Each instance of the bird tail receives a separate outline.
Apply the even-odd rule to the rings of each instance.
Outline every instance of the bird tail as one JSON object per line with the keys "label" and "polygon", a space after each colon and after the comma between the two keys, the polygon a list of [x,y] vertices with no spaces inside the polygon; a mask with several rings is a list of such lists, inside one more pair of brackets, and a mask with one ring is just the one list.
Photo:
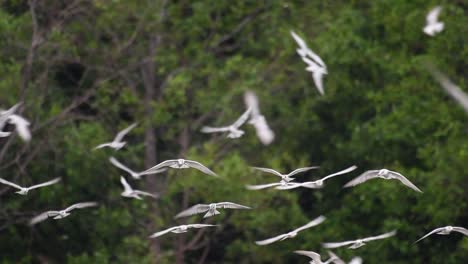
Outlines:
{"label": "bird tail", "polygon": [[214,212],[208,211],[204,216],[204,218],[210,217],[216,215],[220,214],[221,213],[217,210],[212,211]]}

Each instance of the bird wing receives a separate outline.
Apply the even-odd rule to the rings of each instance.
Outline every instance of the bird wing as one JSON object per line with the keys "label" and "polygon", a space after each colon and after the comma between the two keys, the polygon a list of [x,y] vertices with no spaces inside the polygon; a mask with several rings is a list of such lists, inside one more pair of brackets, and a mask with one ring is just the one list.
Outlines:
{"label": "bird wing", "polygon": [[29,125],[30,125],[29,121],[19,115],[13,114],[9,116],[9,122],[15,125],[17,131],[19,136],[25,141],[29,141],[31,138],[31,133],[29,129]]}
{"label": "bird wing", "polygon": [[125,135],[129,133],[131,130],[137,126],[137,123],[134,123],[132,124],[128,127],[119,132],[115,137],[113,141],[116,142],[121,142]]}
{"label": "bird wing", "polygon": [[251,209],[251,207],[246,206],[230,202],[221,202],[216,204],[217,208],[218,206],[222,208],[233,209]]}
{"label": "bird wing", "polygon": [[446,76],[440,72],[434,69],[430,70],[433,76],[440,84],[445,91],[456,101],[463,107],[466,112],[468,112],[468,94],[464,93],[462,89],[449,80],[447,76]]}
{"label": "bird wing", "polygon": [[278,186],[274,189],[283,190],[288,190],[304,186],[304,183],[288,182],[285,186],[280,184],[280,186]]}
{"label": "bird wing", "polygon": [[395,235],[396,234],[396,230],[393,230],[393,231],[382,234],[377,236],[369,237],[362,239],[363,242],[366,242],[376,240],[384,239]]}
{"label": "bird wing", "polygon": [[326,217],[322,215],[318,217],[311,221],[305,225],[294,230],[294,232],[299,232],[301,231],[309,228],[320,224],[324,221],[325,221]]}
{"label": "bird wing", "polygon": [[328,254],[330,258],[330,259],[326,261],[328,262],[332,262],[333,260],[333,263],[338,264],[346,264],[343,260],[331,251],[328,251]]}
{"label": "bird wing", "polygon": [[156,171],[160,171],[162,168],[166,167],[170,167],[173,165],[177,164],[177,160],[166,160],[140,173],[140,174],[144,175],[145,174],[149,174],[156,173]]}
{"label": "bird wing", "polygon": [[255,185],[246,185],[246,188],[250,190],[258,190],[267,188],[277,186],[282,184],[280,183],[269,183],[271,184]]}
{"label": "bird wing", "polygon": [[173,231],[180,228],[179,226],[175,226],[177,227],[172,227],[155,233],[148,237],[151,238],[155,238],[163,235]]}
{"label": "bird wing", "polygon": [[110,157],[109,160],[112,164],[118,168],[119,168],[131,174],[138,174],[132,170],[121,163],[115,158],[114,157]]}
{"label": "bird wing", "polygon": [[259,115],[252,124],[254,127],[256,131],[257,136],[263,145],[268,145],[274,140],[275,136],[274,132],[271,129],[268,125],[264,116],[260,115]]}
{"label": "bird wing", "polygon": [[358,167],[354,165],[348,168],[332,174],[328,175],[325,177],[321,179],[321,180],[325,181],[324,180],[340,175],[345,174],[354,170]]}
{"label": "bird wing", "polygon": [[312,74],[313,79],[316,86],[320,94],[323,95],[324,93],[323,81],[323,77],[324,73],[320,71],[314,71]]}
{"label": "bird wing", "polygon": [[200,131],[203,133],[210,133],[225,132],[229,131],[229,127],[214,127],[204,126]]}
{"label": "bird wing", "polygon": [[244,124],[248,119],[252,110],[252,107],[249,107],[232,125],[233,127],[238,128]]}
{"label": "bird wing", "polygon": [[323,68],[326,69],[326,65],[322,59],[314,52],[309,48],[307,48],[306,54],[311,58],[319,65]]}
{"label": "bird wing", "polygon": [[212,171],[211,170],[200,163],[195,161],[189,160],[185,160],[185,162],[188,166],[196,169],[203,172],[203,173],[214,176],[218,176],[217,174]]}
{"label": "bird wing", "polygon": [[307,167],[299,168],[293,171],[286,175],[288,176],[289,176],[289,177],[297,174],[303,172],[308,171],[313,169],[317,169],[320,167],[318,166],[314,166],[310,167]]}
{"label": "bird wing", "polygon": [[265,245],[273,243],[282,239],[288,235],[284,234],[280,234],[282,235],[278,235],[278,236],[263,240],[259,241],[254,242],[258,245]]}
{"label": "bird wing", "polygon": [[282,176],[284,175],[279,172],[273,169],[268,168],[256,167],[252,167],[253,169],[269,173],[276,175],[280,177],[284,177]]}
{"label": "bird wing", "polygon": [[133,188],[131,187],[123,176],[121,176],[120,179],[121,184],[123,185],[125,193],[126,192],[132,192],[133,190]]}
{"label": "bird wing", "polygon": [[94,202],[85,202],[81,203],[78,203],[68,207],[64,210],[68,212],[75,209],[79,209],[89,207],[93,207],[98,205],[98,203]]}
{"label": "bird wing", "polygon": [[30,188],[29,186],[29,189],[33,189],[47,186],[52,185],[57,183],[62,179],[60,178],[55,178],[55,179],[39,184],[31,186]]}
{"label": "bird wing", "polygon": [[431,9],[426,18],[427,24],[432,24],[437,23],[438,19],[438,17],[442,9],[442,7],[441,6],[437,6],[432,9]]}
{"label": "bird wing", "polygon": [[11,133],[12,132],[8,132],[0,131],[0,137],[8,137]]}
{"label": "bird wing", "polygon": [[419,239],[414,242],[414,244],[433,234],[436,233],[440,232],[440,231],[444,230],[444,227],[439,227],[441,228],[437,228],[428,233]]}
{"label": "bird wing", "polygon": [[322,263],[320,254],[317,253],[312,251],[297,250],[293,252],[300,255],[302,255],[306,256],[310,258],[317,263]]}
{"label": "bird wing", "polygon": [[453,227],[453,230],[461,233],[466,236],[468,236],[468,229],[467,229],[463,227]]}
{"label": "bird wing", "polygon": [[244,94],[244,101],[247,107],[252,109],[251,112],[251,116],[255,118],[256,117],[260,115],[259,105],[259,101],[257,96],[256,95],[253,91],[246,91]]}
{"label": "bird wing", "polygon": [[349,263],[350,264],[362,264],[363,261],[361,257],[353,257]]}
{"label": "bird wing", "polygon": [[[292,36],[298,45],[302,50],[307,50],[308,48],[308,47],[304,40],[300,37],[293,31],[290,31],[291,36]],[[302,56],[301,53],[300,55]]]}
{"label": "bird wing", "polygon": [[403,184],[416,191],[422,193],[422,191],[405,177],[401,174],[397,172],[392,171],[388,172],[391,174],[393,178],[398,180],[403,183]]}
{"label": "bird wing", "polygon": [[177,218],[186,217],[190,216],[208,211],[210,207],[206,204],[197,204],[181,212],[174,217]]}
{"label": "bird wing", "polygon": [[206,224],[191,224],[187,225],[187,228],[198,228],[211,227],[216,226],[218,225]]}
{"label": "bird wing", "polygon": [[1,178],[0,179],[0,183],[2,183],[10,186],[21,190],[23,187],[20,186],[14,183],[8,181]]}
{"label": "bird wing", "polygon": [[47,219],[48,217],[57,215],[60,213],[57,211],[48,211],[43,213],[42,213],[34,217],[29,221],[29,225],[34,225]]}
{"label": "bird wing", "polygon": [[328,248],[336,248],[348,245],[354,244],[357,241],[353,240],[351,241],[338,242],[326,243],[322,243],[323,247]]}
{"label": "bird wing", "polygon": [[139,190],[134,190],[134,194],[135,193],[139,195],[148,196],[152,197],[156,199],[160,197],[159,196],[158,194],[155,194]]}
{"label": "bird wing", "polygon": [[344,185],[344,187],[352,187],[362,183],[368,180],[376,177],[378,173],[378,170],[368,170],[349,182]]}

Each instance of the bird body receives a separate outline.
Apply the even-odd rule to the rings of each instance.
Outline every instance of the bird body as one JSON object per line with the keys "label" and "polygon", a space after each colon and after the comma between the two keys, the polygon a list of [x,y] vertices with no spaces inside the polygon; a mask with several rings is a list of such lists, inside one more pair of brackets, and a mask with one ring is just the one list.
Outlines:
{"label": "bird body", "polygon": [[48,211],[41,214],[33,218],[29,221],[29,225],[34,225],[45,220],[50,217],[53,217],[53,219],[61,219],[66,217],[70,215],[72,210],[76,209],[80,209],[90,207],[94,207],[98,205],[98,203],[94,202],[85,202],[81,203],[78,203],[68,207],[68,208],[62,210]]}
{"label": "bird body", "polygon": [[213,176],[217,176],[218,175],[200,163],[195,161],[182,159],[174,159],[172,160],[167,160],[160,163],[149,169],[142,172],[140,173],[143,174],[151,174],[156,173],[162,169],[169,167],[170,168],[181,169],[194,168],[206,174]]}
{"label": "bird body", "polygon": [[314,167],[307,167],[299,168],[289,173],[285,174],[283,174],[275,170],[268,168],[256,167],[252,167],[253,169],[273,174],[280,177],[282,181],[287,182],[293,181],[295,178],[290,177],[292,176],[302,172],[308,171],[313,169],[317,169],[320,167],[316,166],[312,166]]}
{"label": "bird body", "polygon": [[221,213],[217,210],[220,209],[251,209],[250,207],[230,202],[218,202],[220,203],[202,204],[198,204],[191,207],[185,210],[178,214],[175,218],[185,217],[197,214],[205,213],[204,218],[210,217]]}

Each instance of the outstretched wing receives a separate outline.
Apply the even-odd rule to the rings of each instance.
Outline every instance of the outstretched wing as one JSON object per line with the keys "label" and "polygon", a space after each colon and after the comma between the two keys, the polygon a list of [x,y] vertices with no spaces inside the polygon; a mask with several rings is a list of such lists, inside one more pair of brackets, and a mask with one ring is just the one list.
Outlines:
{"label": "outstretched wing", "polygon": [[205,204],[197,204],[181,212],[174,217],[177,218],[186,217],[205,212],[209,210],[209,205]]}
{"label": "outstretched wing", "polygon": [[132,170],[121,163],[116,159],[114,157],[110,157],[109,160],[112,164],[118,168],[119,168],[127,172],[132,175],[137,173]]}
{"label": "outstretched wing", "polygon": [[187,225],[187,228],[198,228],[196,229],[207,227],[212,227],[217,226],[219,225],[205,224],[191,224]]}
{"label": "outstretched wing", "polygon": [[65,209],[65,211],[68,211],[66,212],[76,209],[78,209],[90,207],[94,207],[98,205],[98,203],[94,202],[85,202],[81,203],[78,203],[71,206]]}
{"label": "outstretched wing", "polygon": [[277,186],[282,184],[280,183],[269,183],[271,184],[255,185],[246,185],[246,188],[249,190],[258,190],[272,187]]}
{"label": "outstretched wing", "polygon": [[17,131],[19,136],[25,141],[30,141],[31,139],[31,133],[29,129],[29,125],[30,125],[29,121],[18,115],[14,114],[9,116],[9,122],[15,125]]}
{"label": "outstretched wing", "polygon": [[157,232],[149,236],[149,238],[155,238],[166,234],[180,228],[179,226],[175,226],[177,227],[172,227],[162,231]]}
{"label": "outstretched wing", "polygon": [[353,244],[357,241],[354,240],[352,241],[336,242],[326,243],[322,243],[323,247],[328,248],[336,248],[349,245]]}
{"label": "outstretched wing", "polygon": [[159,198],[159,195],[143,191],[139,190],[134,190],[134,194],[135,193],[139,195],[148,196],[156,199]]}
{"label": "outstretched wing", "polygon": [[195,161],[189,160],[185,160],[185,162],[188,166],[196,169],[203,172],[204,173],[213,176],[218,176],[217,174],[212,171],[211,170],[200,163]]}
{"label": "outstretched wing", "polygon": [[217,208],[218,207],[229,209],[251,209],[251,207],[246,206],[230,202],[221,202],[216,204]]}
{"label": "outstretched wing", "polygon": [[36,216],[29,221],[29,225],[31,226],[43,221],[50,217],[60,214],[59,213],[58,211],[48,211],[43,213],[42,213]]}
{"label": "outstretched wing", "polygon": [[343,260],[331,251],[328,251],[328,254],[330,258],[330,259],[326,261],[328,262],[332,262],[336,264],[346,264]]}
{"label": "outstretched wing", "polygon": [[323,181],[330,178],[340,175],[345,174],[354,170],[358,167],[354,165],[350,167],[341,171],[331,174],[321,179],[323,180]]}
{"label": "outstretched wing", "polygon": [[415,243],[416,243],[435,233],[437,233],[445,229],[443,228],[445,227],[440,227],[442,228],[437,228],[428,233],[419,239],[414,242]]}
{"label": "outstretched wing", "polygon": [[121,131],[117,134],[113,141],[116,142],[121,142],[125,135],[129,133],[133,128],[137,126],[137,123],[134,123],[132,124],[128,127]]}
{"label": "outstretched wing", "polygon": [[359,176],[344,185],[345,189],[347,187],[352,187],[362,183],[368,180],[372,179],[376,177],[378,173],[378,170],[368,170]]}
{"label": "outstretched wing", "polygon": [[396,230],[392,230],[394,231],[389,232],[376,236],[366,238],[362,239],[363,242],[367,242],[370,241],[383,239],[396,235]]}
{"label": "outstretched wing", "polygon": [[434,69],[430,70],[433,76],[440,84],[445,91],[456,101],[463,107],[466,112],[468,112],[468,94],[465,93],[461,88],[456,85],[443,74],[438,71]]}
{"label": "outstretched wing", "polygon": [[22,187],[14,183],[8,181],[1,178],[0,179],[0,183],[2,183],[10,186],[21,190],[22,188]]}
{"label": "outstretched wing", "polygon": [[212,133],[225,132],[229,131],[229,127],[217,127],[219,128],[214,127],[204,126],[200,131],[203,133]]}
{"label": "outstretched wing", "polygon": [[320,224],[324,221],[325,221],[326,217],[322,215],[318,217],[311,221],[305,225],[294,230],[295,232],[299,232],[301,231],[309,228]]}
{"label": "outstretched wing", "polygon": [[453,227],[453,229],[454,231],[459,232],[466,236],[468,236],[468,229],[461,227]]}
{"label": "outstretched wing", "polygon": [[253,169],[269,173],[276,175],[280,177],[284,176],[279,172],[275,170],[268,168],[256,167],[252,167]]}
{"label": "outstretched wing", "polygon": [[299,168],[289,173],[287,176],[289,176],[289,177],[297,174],[303,172],[308,171],[313,169],[317,169],[320,167],[318,166],[314,166],[310,167],[307,167]]}
{"label": "outstretched wing", "polygon": [[125,193],[126,192],[132,192],[133,190],[133,188],[131,187],[123,176],[121,176],[120,179],[121,184],[123,185]]}
{"label": "outstretched wing", "polygon": [[258,245],[265,245],[273,243],[282,239],[287,236],[286,234],[283,234],[279,235],[275,237],[264,240],[254,242]]}
{"label": "outstretched wing", "polygon": [[162,171],[160,170],[166,167],[170,167],[177,164],[177,160],[166,160],[140,173],[142,175],[151,174],[156,173]]}
{"label": "outstretched wing", "polygon": [[30,190],[33,189],[47,186],[52,185],[57,183],[62,179],[60,178],[56,178],[50,181],[39,184],[29,187]]}
{"label": "outstretched wing", "polygon": [[436,6],[435,8],[431,9],[426,18],[427,24],[434,24],[438,22],[438,16],[439,16],[442,9],[442,7],[440,6]]}
{"label": "outstretched wing", "polygon": [[401,174],[397,172],[391,171],[388,172],[394,177],[392,178],[394,178],[398,180],[408,187],[418,192],[422,193],[422,191],[405,177]]}
{"label": "outstretched wing", "polygon": [[324,95],[323,78],[324,72],[320,71],[314,71],[312,74],[313,79],[317,89],[321,95]]}
{"label": "outstretched wing", "polygon": [[322,263],[320,254],[317,253],[312,251],[297,250],[293,252],[300,255],[302,255],[306,256],[310,258],[317,263]]}
{"label": "outstretched wing", "polygon": [[252,110],[252,107],[249,107],[232,125],[233,126],[236,128],[238,128],[244,124],[248,119]]}

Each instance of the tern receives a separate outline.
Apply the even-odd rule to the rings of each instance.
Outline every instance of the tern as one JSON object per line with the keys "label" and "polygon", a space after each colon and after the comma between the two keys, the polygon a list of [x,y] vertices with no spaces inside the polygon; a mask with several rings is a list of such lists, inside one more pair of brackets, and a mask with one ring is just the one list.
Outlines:
{"label": "tern", "polygon": [[299,168],[289,173],[285,174],[283,174],[273,169],[268,168],[256,167],[252,167],[253,169],[269,173],[273,174],[280,177],[282,181],[289,182],[294,180],[296,178],[291,178],[291,176],[295,175],[302,172],[308,171],[313,169],[317,169],[320,167],[316,166],[311,166],[313,167],[307,167]]}
{"label": "tern", "polygon": [[113,165],[129,173],[133,178],[137,180],[141,178],[141,176],[151,174],[155,174],[160,173],[166,171],[166,169],[165,168],[158,170],[153,170],[155,171],[151,173],[137,172],[136,172],[127,167],[121,163],[116,159],[114,157],[110,157],[109,160]]}
{"label": "tern", "polygon": [[463,107],[466,112],[468,112],[468,94],[465,93],[461,88],[456,85],[443,74],[436,70],[432,68],[430,68],[431,73],[435,79],[439,82],[443,89],[456,101]]}
{"label": "tern", "polygon": [[449,235],[451,232],[455,231],[461,233],[466,236],[468,236],[468,229],[467,229],[463,227],[449,226],[447,226],[443,227],[437,228],[430,232],[425,235],[413,243],[416,243],[433,234],[445,235]]}
{"label": "tern", "polygon": [[303,187],[316,189],[325,187],[324,186],[324,181],[330,178],[344,174],[348,173],[356,169],[358,167],[354,165],[350,167],[341,171],[328,175],[325,177],[321,179],[314,181],[310,182],[296,183],[290,185],[277,187],[277,189],[285,190],[299,187]]}
{"label": "tern", "polygon": [[295,51],[300,55],[302,59],[308,66],[306,69],[307,71],[312,72],[312,75],[315,85],[322,96],[324,94],[323,81],[323,75],[328,74],[327,67],[321,58],[308,47],[304,40],[292,31],[290,33],[299,46],[299,48]]}
{"label": "tern", "polygon": [[306,256],[312,259],[311,260],[309,263],[310,264],[327,264],[332,262],[336,260],[335,259],[331,257],[326,261],[324,263],[321,259],[321,255],[313,251],[296,250],[298,251],[293,251],[297,254]]}
{"label": "tern", "polygon": [[422,193],[422,191],[401,174],[397,172],[385,169],[381,169],[379,170],[369,170],[365,172],[356,178],[344,185],[345,188],[355,186],[371,179],[380,178],[387,180],[395,179],[398,180],[408,187],[418,192]]}
{"label": "tern", "polygon": [[254,242],[258,245],[265,245],[284,240],[289,238],[293,238],[301,231],[318,225],[322,223],[326,218],[323,216],[319,216],[307,224],[303,226],[284,234],[279,235],[275,237],[260,241],[258,241]]}
{"label": "tern", "polygon": [[275,134],[270,128],[264,116],[260,112],[259,106],[259,102],[258,98],[254,92],[250,91],[246,91],[244,94],[244,100],[247,107],[252,109],[251,113],[251,117],[248,123],[254,126],[257,136],[262,144],[269,145],[274,140]]}
{"label": "tern", "polygon": [[126,134],[128,134],[133,128],[137,126],[137,123],[133,123],[128,127],[118,133],[115,137],[112,142],[105,143],[101,144],[94,148],[95,150],[98,149],[106,147],[114,148],[112,149],[118,150],[125,146],[126,144],[126,142],[122,140]]}
{"label": "tern", "polygon": [[183,225],[172,227],[168,229],[152,234],[149,238],[155,238],[166,234],[170,232],[175,233],[184,233],[188,231],[188,229],[193,228],[201,228],[217,226],[218,225],[204,224],[191,224],[187,225]]}
{"label": "tern", "polygon": [[206,174],[213,176],[218,176],[215,173],[200,163],[195,161],[182,159],[175,159],[171,160],[166,160],[147,170],[142,172],[142,174],[150,174],[157,173],[157,171],[159,171],[164,168],[172,168],[179,169],[194,168]]}
{"label": "tern", "polygon": [[430,10],[426,17],[426,24],[423,30],[424,33],[430,36],[435,36],[436,34],[441,32],[444,28],[444,23],[439,21],[438,22],[438,18],[442,9],[442,7],[440,6],[436,6],[436,7]]}
{"label": "tern", "polygon": [[80,209],[90,207],[94,207],[98,205],[96,202],[84,202],[82,203],[78,203],[71,206],[63,210],[57,211],[48,211],[41,214],[35,217],[30,220],[29,225],[34,225],[45,220],[50,217],[53,217],[53,219],[61,219],[66,217],[69,216],[71,211],[75,209]]}
{"label": "tern", "polygon": [[149,196],[154,198],[158,198],[159,196],[157,195],[142,191],[138,190],[134,190],[128,183],[122,175],[120,179],[120,180],[124,188],[124,190],[121,194],[121,196],[129,198],[133,198],[136,199],[141,200],[143,199],[139,196]]}
{"label": "tern", "polygon": [[350,245],[352,245],[348,247],[351,249],[356,249],[363,246],[368,242],[370,241],[384,239],[395,235],[396,231],[394,229],[393,231],[376,236],[359,239],[350,241],[331,243],[323,243],[324,248],[336,248],[344,246]]}
{"label": "tern", "polygon": [[218,202],[220,203],[202,204],[198,204],[191,207],[183,211],[175,216],[175,218],[186,217],[191,216],[197,214],[205,213],[204,218],[210,217],[221,213],[216,209],[224,208],[225,209],[251,209],[250,207],[230,202]]}
{"label": "tern", "polygon": [[239,127],[241,127],[248,119],[250,115],[252,109],[248,108],[234,123],[228,126],[224,127],[217,127],[219,128],[214,127],[204,126],[201,130],[202,133],[210,133],[225,132],[229,132],[227,136],[229,138],[237,138],[241,137],[244,133],[244,131],[240,130]]}
{"label": "tern", "polygon": [[22,195],[27,195],[30,190],[34,189],[51,185],[58,183],[61,179],[60,178],[56,178],[50,181],[35,185],[28,187],[22,187],[16,184],[0,178],[0,183],[2,183],[8,185],[20,190],[16,192],[15,193]]}

